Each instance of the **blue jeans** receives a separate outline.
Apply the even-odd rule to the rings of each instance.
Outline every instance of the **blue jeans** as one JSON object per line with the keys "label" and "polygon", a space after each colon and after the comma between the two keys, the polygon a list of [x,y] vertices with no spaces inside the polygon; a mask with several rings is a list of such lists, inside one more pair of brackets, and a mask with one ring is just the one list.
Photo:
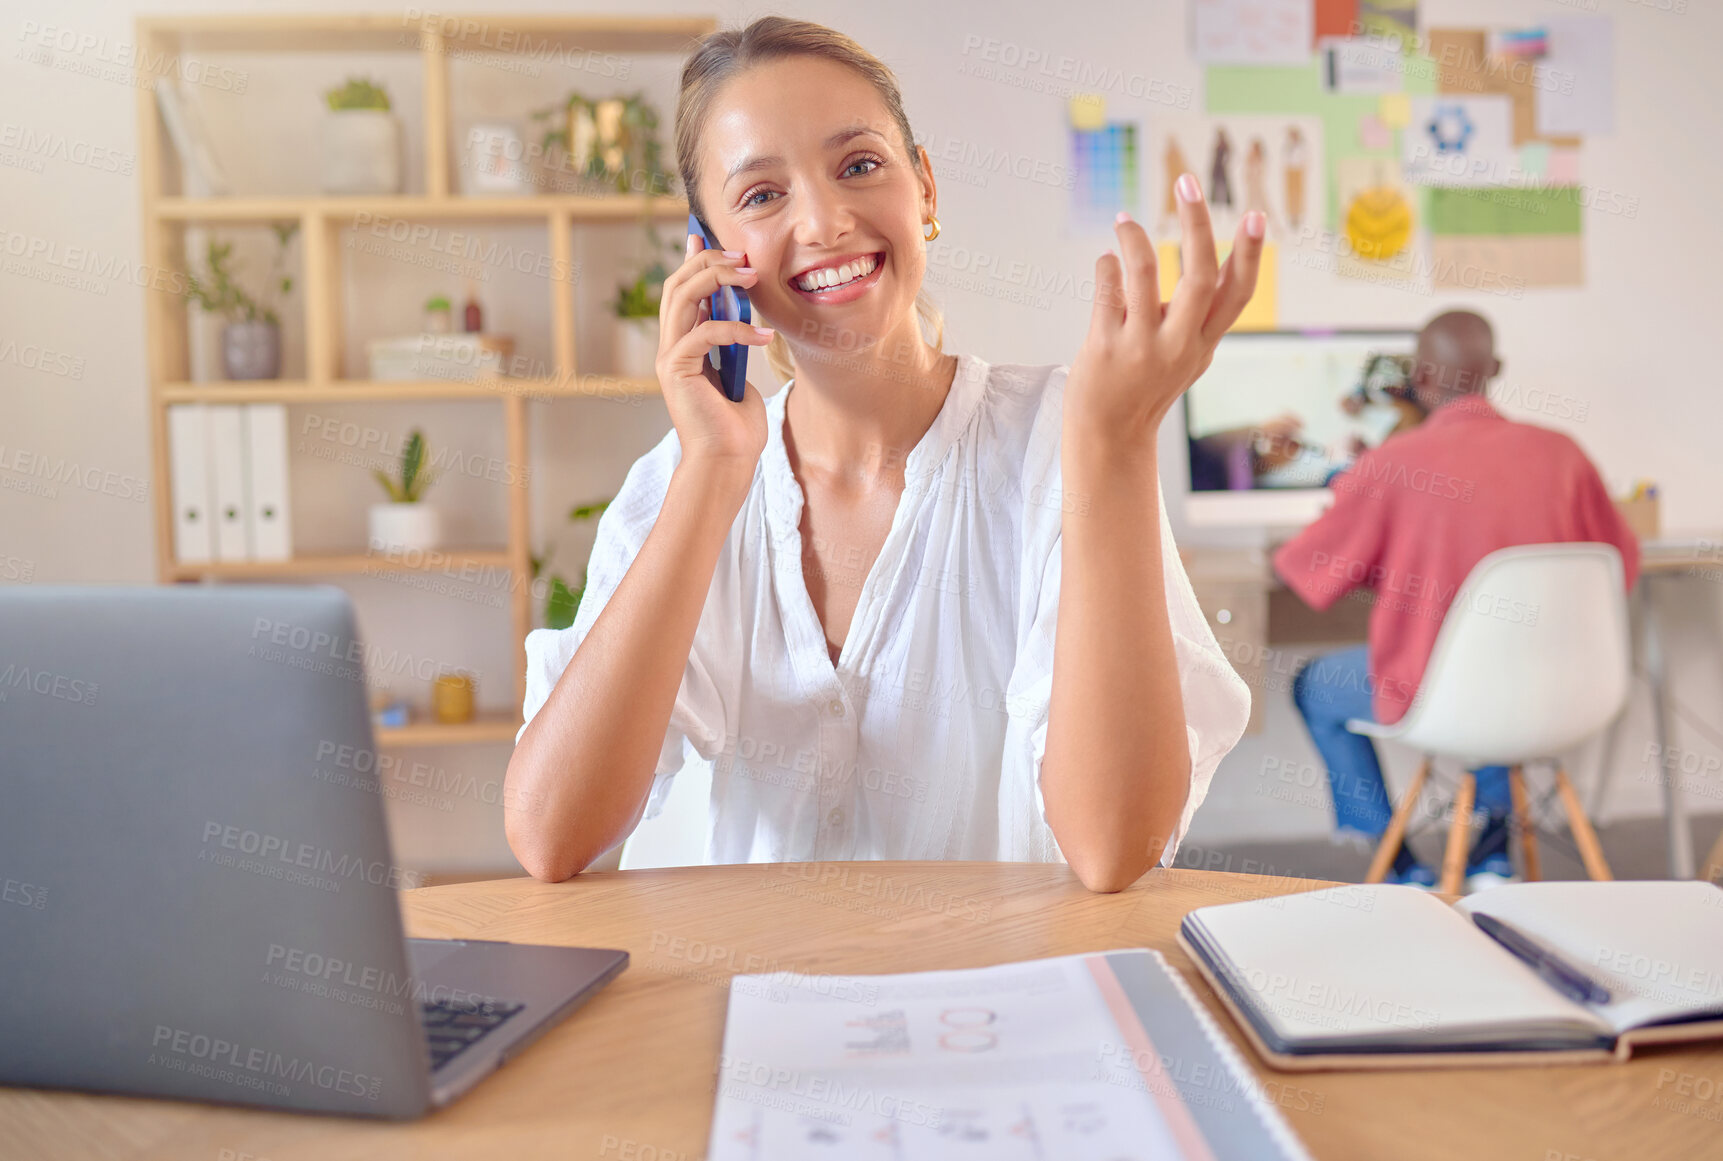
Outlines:
{"label": "blue jeans", "polygon": [[[1346,730],[1347,719],[1375,720],[1367,664],[1367,646],[1357,646],[1317,657],[1300,670],[1293,683],[1293,697],[1315,745],[1326,764],[1338,828],[1378,838],[1386,829],[1393,812],[1372,738]],[[1493,821],[1507,817],[1512,806],[1506,766],[1485,766],[1472,771],[1476,778],[1475,808],[1487,810]]]}

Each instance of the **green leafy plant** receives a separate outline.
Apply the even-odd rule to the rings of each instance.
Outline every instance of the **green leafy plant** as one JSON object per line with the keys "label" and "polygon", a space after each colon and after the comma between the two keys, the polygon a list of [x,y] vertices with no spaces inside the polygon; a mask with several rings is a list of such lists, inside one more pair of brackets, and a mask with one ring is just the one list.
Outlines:
{"label": "green leafy plant", "polygon": [[[658,139],[659,118],[656,108],[645,100],[644,95],[638,93],[625,99],[622,123],[635,147],[630,160],[645,175],[644,190],[648,193],[662,195],[668,193],[671,175],[661,167],[662,149]],[[626,184],[619,184],[619,188],[626,190]]]}
{"label": "green leafy plant", "polygon": [[425,302],[423,308],[424,314],[423,325],[426,332],[445,332],[452,329],[453,312],[450,300],[441,294],[429,297]]}
{"label": "green leafy plant", "polygon": [[326,90],[325,97],[330,110],[345,110],[368,109],[389,111],[391,107],[389,97],[384,89],[363,78],[351,77],[343,87]]}
{"label": "green leafy plant", "polygon": [[[614,312],[619,318],[656,318],[659,314],[663,284],[671,268],[666,258],[656,258],[644,267],[632,283],[619,284],[611,306]],[[655,225],[649,221],[645,226],[651,249],[669,255],[680,255],[680,245],[675,241],[666,244],[661,238]]]}
{"label": "green leafy plant", "polygon": [[[579,588],[572,586],[559,574],[550,575],[545,610],[545,626],[552,629],[563,629],[573,625],[586,585],[586,571],[583,567]],[[572,507],[567,518],[571,523],[582,523],[596,518],[609,506],[611,498]],[[551,552],[547,551],[544,556],[532,558],[532,574],[537,579],[550,559]]]}
{"label": "green leafy plant", "polygon": [[271,229],[277,241],[276,251],[263,294],[255,298],[236,282],[238,268],[232,262],[232,243],[211,237],[206,248],[207,274],[201,277],[195,272],[188,273],[185,297],[195,301],[202,310],[223,316],[228,322],[251,322],[261,320],[278,325],[279,320],[274,308],[277,296],[285,296],[293,288],[293,278],[283,272],[287,247],[299,227],[299,222],[271,223]]}
{"label": "green leafy plant", "polygon": [[[574,145],[570,138],[569,125],[582,114],[595,122],[600,101],[572,91],[563,101],[530,112],[532,119],[548,124],[540,140],[542,150],[560,144],[577,175],[615,188],[619,193],[642,192],[660,196],[669,195],[676,176],[662,167],[662,147],[657,137],[660,121],[658,112],[641,91],[622,99],[619,142],[599,141],[586,159],[572,157]],[[605,159],[606,149],[620,144],[623,151],[623,164],[612,168]],[[640,186],[636,191],[630,184],[637,180]]]}
{"label": "green leafy plant", "polygon": [[578,108],[584,108],[590,113],[594,107],[594,102],[572,91],[562,103],[549,105],[541,109],[531,111],[530,115],[535,121],[548,122],[550,118],[560,114],[561,118],[553,128],[547,128],[541,137],[541,148],[547,150],[553,145],[559,145],[565,152],[573,150],[568,130],[570,112]]}
{"label": "green leafy plant", "polygon": [[662,292],[662,285],[665,274],[661,265],[656,264],[644,270],[633,283],[620,285],[612,307],[619,318],[653,318],[659,315]]}
{"label": "green leafy plant", "polygon": [[437,474],[425,468],[426,443],[420,429],[415,428],[403,446],[399,466],[399,480],[395,479],[381,469],[373,469],[373,474],[394,503],[417,503]]}

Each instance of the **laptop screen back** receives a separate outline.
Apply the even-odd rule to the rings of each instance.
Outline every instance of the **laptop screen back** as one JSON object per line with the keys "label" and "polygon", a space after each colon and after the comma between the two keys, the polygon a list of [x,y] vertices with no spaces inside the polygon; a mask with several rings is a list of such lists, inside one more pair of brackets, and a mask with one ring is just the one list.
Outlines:
{"label": "laptop screen back", "polygon": [[388,1117],[416,1117],[428,1105],[428,1067],[394,890],[415,884],[392,860],[375,780],[351,776],[355,763],[376,767],[361,646],[346,594],[329,586],[232,586],[217,587],[43,587],[0,589],[0,1066],[0,1083],[75,1088]]}

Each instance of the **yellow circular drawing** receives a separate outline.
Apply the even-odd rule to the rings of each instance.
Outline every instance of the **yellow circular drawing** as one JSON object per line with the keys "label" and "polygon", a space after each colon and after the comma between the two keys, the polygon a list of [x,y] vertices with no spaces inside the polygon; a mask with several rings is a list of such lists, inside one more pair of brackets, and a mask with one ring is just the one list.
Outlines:
{"label": "yellow circular drawing", "polygon": [[1386,262],[1402,251],[1410,241],[1413,225],[1413,214],[1409,202],[1398,189],[1385,185],[1365,189],[1354,198],[1347,210],[1345,220],[1346,236],[1355,254],[1362,259]]}

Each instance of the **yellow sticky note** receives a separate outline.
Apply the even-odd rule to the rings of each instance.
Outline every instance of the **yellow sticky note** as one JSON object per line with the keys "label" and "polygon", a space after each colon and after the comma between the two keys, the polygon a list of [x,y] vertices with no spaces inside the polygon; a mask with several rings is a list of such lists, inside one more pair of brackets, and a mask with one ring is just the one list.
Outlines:
{"label": "yellow sticky note", "polygon": [[1409,95],[1403,93],[1386,93],[1379,98],[1378,118],[1384,126],[1390,129],[1404,128],[1409,124],[1411,111]]}
{"label": "yellow sticky note", "polygon": [[1278,265],[1277,248],[1274,243],[1264,242],[1255,291],[1240,316],[1230,329],[1236,331],[1265,330],[1276,330],[1278,321],[1277,280]]}
{"label": "yellow sticky note", "polygon": [[[1277,248],[1273,242],[1265,241],[1254,294],[1230,330],[1237,331],[1276,330],[1277,326],[1277,277],[1278,271]],[[1157,261],[1162,301],[1171,301],[1181,271],[1179,244],[1172,242],[1162,242],[1157,245]],[[1230,251],[1230,242],[1217,245],[1218,257],[1223,264]]]}
{"label": "yellow sticky note", "polygon": [[1157,245],[1157,262],[1160,286],[1160,297],[1163,302],[1169,301],[1176,287],[1180,269],[1180,249],[1178,244],[1173,242],[1162,242]]}
{"label": "yellow sticky note", "polygon": [[1100,93],[1073,94],[1068,103],[1071,125],[1074,129],[1086,131],[1096,131],[1105,128],[1105,96]]}

